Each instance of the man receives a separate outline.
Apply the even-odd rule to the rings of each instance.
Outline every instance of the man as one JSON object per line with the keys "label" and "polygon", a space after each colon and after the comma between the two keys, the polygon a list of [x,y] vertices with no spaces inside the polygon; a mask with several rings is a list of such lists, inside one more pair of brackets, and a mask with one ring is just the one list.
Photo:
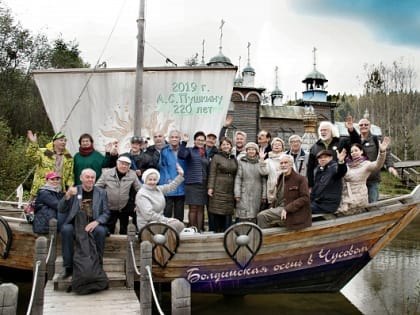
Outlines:
{"label": "man", "polygon": [[150,155],[146,154],[145,150],[143,148],[145,144],[145,140],[142,138],[137,136],[133,136],[130,140],[130,151],[126,153],[121,154],[121,156],[126,156],[130,158],[131,162],[130,169],[134,170],[139,179],[140,179],[144,171],[148,169],[153,167],[152,159]]}
{"label": "man", "polygon": [[266,210],[264,210],[257,215],[257,223],[262,228],[269,228],[284,220],[287,228],[295,230],[304,228],[312,225],[309,192],[306,178],[293,170],[294,161],[292,156],[286,154],[282,154],[279,161],[281,171],[276,188],[274,207]]}
{"label": "man", "polygon": [[347,167],[344,160],[346,156],[346,150],[344,149],[339,153],[337,149],[336,155],[339,162],[333,161],[333,152],[330,150],[323,150],[318,153],[316,157],[318,161],[318,165],[315,171],[314,181],[314,185],[312,188],[310,196],[312,213],[335,213],[340,204],[343,186],[342,178],[343,178],[347,171]]}
{"label": "man", "polygon": [[60,201],[58,205],[60,227],[60,231],[62,240],[63,271],[62,278],[67,278],[73,273],[73,251],[74,225],[75,217],[79,211],[85,212],[89,222],[85,227],[85,231],[93,234],[96,244],[97,250],[101,261],[104,253],[105,239],[108,231],[106,224],[110,215],[108,206],[107,193],[102,189],[94,186],[96,178],[96,174],[94,170],[90,169],[84,169],[81,173],[80,177],[81,185],[70,187]]}
{"label": "man", "polygon": [[216,135],[212,133],[208,133],[206,136],[206,141],[205,148],[207,156],[210,160],[218,151],[218,149],[216,145],[217,136]]}
{"label": "man", "polygon": [[127,156],[122,155],[118,158],[116,167],[104,171],[100,178],[97,181],[96,186],[104,189],[107,191],[110,214],[110,218],[108,222],[108,229],[111,234],[115,234],[115,226],[118,219],[120,222],[120,227],[119,234],[127,234],[128,219],[131,213],[122,210],[126,207],[129,200],[130,190],[133,189],[137,192],[141,187],[140,182],[135,172],[130,169],[131,161]]}
{"label": "man", "polygon": [[[245,150],[245,146],[247,142],[247,135],[244,131],[238,130],[237,130],[233,136],[234,140],[234,146],[232,150],[232,151],[238,159],[246,154]],[[227,115],[225,122],[225,123],[220,131],[219,136],[220,140],[226,137],[227,137],[227,132],[228,128],[232,125],[233,119],[232,115]]]}
{"label": "man", "polygon": [[150,168],[153,168],[158,169],[159,166],[160,152],[162,149],[166,144],[164,136],[162,132],[155,132],[153,136],[154,145],[147,147],[146,153],[150,156],[151,160]]}
{"label": "man", "polygon": [[258,144],[261,152],[262,150],[265,154],[265,159],[269,158],[268,157],[268,153],[272,150],[271,147],[271,135],[268,131],[264,130],[261,130],[258,134]]}
{"label": "man", "polygon": [[[351,143],[358,143],[362,144],[365,153],[370,161],[374,161],[377,159],[379,147],[378,141],[378,137],[376,135],[372,135],[370,130],[371,124],[369,120],[363,117],[358,123],[360,132],[360,136],[357,132],[352,133],[350,139]],[[381,173],[382,172],[378,171],[371,174],[367,180],[368,196],[369,203],[376,202],[379,198],[379,185],[381,178]],[[385,166],[390,174],[398,177],[398,173],[394,167],[389,147],[386,154]]]}
{"label": "man", "polygon": [[293,156],[295,168],[296,171],[303,176],[306,176],[307,172],[307,164],[309,155],[305,153],[305,152],[301,147],[302,143],[302,139],[298,134],[297,136],[296,134],[289,137],[288,141],[290,148],[286,153],[292,156]]}
{"label": "man", "polygon": [[25,155],[34,162],[36,166],[34,177],[30,194],[32,199],[34,198],[38,191],[45,183],[45,175],[49,172],[57,172],[61,177],[61,185],[62,191],[64,191],[73,184],[74,179],[73,172],[73,159],[66,147],[67,139],[65,135],[61,132],[59,132],[52,137],[52,142],[48,143],[45,148],[40,148],[37,139],[37,135],[30,130],[27,130],[27,137],[30,142]]}
{"label": "man", "polygon": [[[169,184],[171,182],[177,177],[178,173],[176,164],[179,164],[185,171],[186,167],[185,160],[178,159],[178,154],[181,137],[181,133],[175,129],[169,132],[169,144],[164,147],[161,151],[159,165],[160,178],[159,185]],[[166,205],[164,211],[164,216],[169,218],[174,217],[183,223],[184,217],[184,202],[185,198],[184,183],[181,183],[175,190],[165,195]]]}
{"label": "man", "polygon": [[[340,139],[337,128],[329,121],[323,121],[319,124],[318,133],[319,139],[311,148],[309,154],[307,168],[307,177],[310,190],[314,184],[314,172],[318,164],[317,154],[323,150],[328,150],[332,152],[333,156],[333,160],[337,161],[336,150],[341,152],[344,147],[346,152],[350,152],[350,141],[346,138],[342,138]],[[346,119],[346,126],[349,133],[354,133],[355,131],[349,129],[350,125],[352,128],[352,120],[349,115]]]}

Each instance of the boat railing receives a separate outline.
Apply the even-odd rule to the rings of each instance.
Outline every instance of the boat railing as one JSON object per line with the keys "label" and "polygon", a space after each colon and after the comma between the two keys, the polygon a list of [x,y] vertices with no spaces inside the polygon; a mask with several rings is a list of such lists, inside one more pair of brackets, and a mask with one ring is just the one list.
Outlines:
{"label": "boat railing", "polygon": [[48,256],[47,249],[47,244],[48,240],[45,236],[41,236],[36,239],[35,244],[34,267],[33,285],[32,286],[31,294],[27,310],[26,315],[35,315],[42,314],[43,312],[44,288],[45,282],[46,264],[46,260]]}
{"label": "boat railing", "polygon": [[[140,314],[152,314],[152,296],[159,314],[164,314],[161,308],[156,292],[153,279],[152,269],[154,244],[153,246],[151,242],[152,241],[144,240],[140,243],[140,272],[137,267],[137,262],[135,254],[136,232],[136,228],[133,224],[129,224],[127,234],[127,256],[126,263],[127,287],[131,288],[134,287],[134,277],[138,277],[140,282]],[[190,314],[191,300],[190,302],[191,289],[190,284],[185,278],[179,278],[171,281],[171,286],[172,314]]]}
{"label": "boat railing", "polygon": [[31,295],[26,314],[30,315],[42,314],[43,312],[44,289],[45,281],[45,274],[47,273],[48,280],[52,279],[55,272],[55,268],[57,236],[57,220],[52,218],[49,222],[49,241],[48,252],[47,247],[48,239],[44,236],[38,237],[35,242],[34,269],[33,283],[31,291]]}

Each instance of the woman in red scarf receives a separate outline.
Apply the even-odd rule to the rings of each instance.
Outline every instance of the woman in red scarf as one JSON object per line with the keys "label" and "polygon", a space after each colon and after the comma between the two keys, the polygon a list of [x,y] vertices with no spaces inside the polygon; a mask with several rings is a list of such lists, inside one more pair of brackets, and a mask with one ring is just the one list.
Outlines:
{"label": "woman in red scarf", "polygon": [[100,153],[94,149],[92,135],[85,133],[80,136],[79,141],[80,146],[79,151],[74,157],[74,181],[75,185],[81,184],[80,179],[80,175],[83,169],[89,168],[93,169],[96,173],[96,180],[101,176],[102,168],[110,167],[110,163],[113,158],[116,160],[118,153],[113,151],[111,154],[112,145],[111,143],[106,145],[106,154],[105,156]]}

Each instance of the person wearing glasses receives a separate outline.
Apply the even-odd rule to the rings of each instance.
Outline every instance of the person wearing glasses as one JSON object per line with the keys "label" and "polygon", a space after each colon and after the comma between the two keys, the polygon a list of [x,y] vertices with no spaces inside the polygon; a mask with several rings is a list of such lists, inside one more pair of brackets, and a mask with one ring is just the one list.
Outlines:
{"label": "person wearing glasses", "polygon": [[190,206],[188,216],[190,226],[195,226],[199,232],[204,231],[204,206],[208,204],[207,186],[209,167],[210,162],[207,156],[205,148],[206,134],[202,131],[197,131],[194,135],[194,147],[186,147],[189,138],[189,134],[184,134],[178,153],[178,158],[185,161],[186,165],[185,182],[185,204]]}
{"label": "person wearing glasses", "polygon": [[294,160],[294,163],[296,172],[303,176],[306,176],[307,172],[307,164],[309,155],[305,153],[305,152],[301,147],[302,143],[302,139],[299,135],[295,134],[291,136],[290,136],[288,140],[288,141],[290,148],[286,153],[287,154],[293,156]]}
{"label": "person wearing glasses", "polygon": [[[370,161],[376,161],[378,154],[380,150],[380,146],[377,135],[372,135],[371,130],[371,123],[367,118],[363,118],[358,122],[360,133],[359,135],[356,130],[350,134],[350,139],[351,143],[359,143],[363,146],[363,150]],[[367,180],[368,195],[369,203],[376,202],[379,198],[379,185],[381,178],[380,169],[371,173]],[[398,177],[398,173],[394,167],[389,147],[387,147],[386,151],[385,164],[384,164],[389,173],[397,177]]]}
{"label": "person wearing glasses", "polygon": [[35,213],[33,223],[33,232],[40,234],[49,234],[49,222],[52,218],[57,219],[57,210],[58,204],[60,200],[64,194],[61,190],[61,177],[58,173],[54,172],[48,172],[45,177],[46,181],[45,185],[40,188],[37,193],[35,200]]}

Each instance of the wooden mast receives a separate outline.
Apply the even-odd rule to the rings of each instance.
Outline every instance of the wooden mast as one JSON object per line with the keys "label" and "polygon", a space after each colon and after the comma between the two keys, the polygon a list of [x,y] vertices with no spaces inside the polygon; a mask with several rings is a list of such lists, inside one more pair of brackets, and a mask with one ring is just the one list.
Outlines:
{"label": "wooden mast", "polygon": [[145,0],[140,0],[139,17],[137,21],[138,32],[137,39],[137,55],[136,72],[135,89],[134,112],[134,135],[141,136],[143,112],[143,86],[144,54],[144,38],[145,4]]}

